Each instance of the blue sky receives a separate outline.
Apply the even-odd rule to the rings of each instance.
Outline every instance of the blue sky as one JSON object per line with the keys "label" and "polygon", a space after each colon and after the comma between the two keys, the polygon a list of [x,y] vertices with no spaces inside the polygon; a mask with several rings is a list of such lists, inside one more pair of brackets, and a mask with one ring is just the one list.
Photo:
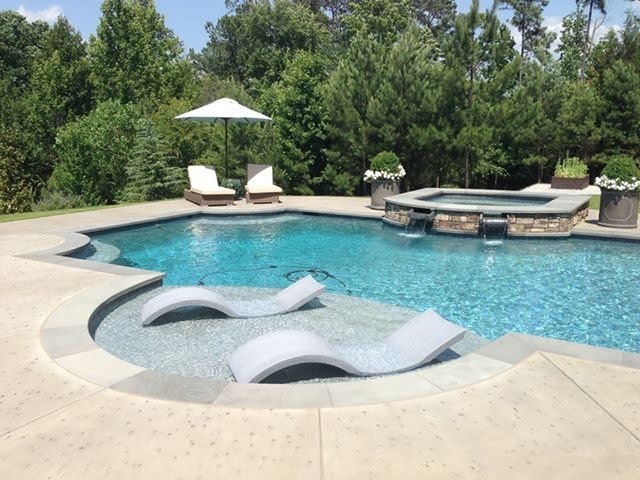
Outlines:
{"label": "blue sky", "polygon": [[[192,48],[198,52],[206,45],[207,37],[203,27],[207,20],[215,21],[227,12],[223,0],[156,0],[157,9],[164,15],[166,23],[183,42],[186,49]],[[41,19],[52,21],[60,14],[66,16],[75,28],[81,32],[82,36],[86,39],[94,32],[99,21],[101,0],[0,0],[0,10],[12,9],[19,11],[29,19]],[[607,26],[617,28],[623,24],[626,10],[632,8],[640,13],[640,0],[630,2],[623,0],[607,0],[609,12],[600,33],[604,33]],[[575,0],[551,0],[544,13],[549,29],[558,33],[561,26],[562,17],[571,12],[575,7]],[[456,0],[459,10],[464,11],[468,10],[471,0]],[[481,7],[491,6],[492,0],[481,0]]]}

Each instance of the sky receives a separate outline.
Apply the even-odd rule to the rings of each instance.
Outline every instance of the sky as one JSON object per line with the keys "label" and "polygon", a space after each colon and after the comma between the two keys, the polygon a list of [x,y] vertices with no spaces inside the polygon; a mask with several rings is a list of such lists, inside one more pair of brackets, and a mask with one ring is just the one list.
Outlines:
{"label": "sky", "polygon": [[[186,50],[193,49],[197,52],[201,51],[208,39],[204,27],[207,21],[215,22],[227,12],[223,0],[156,0],[156,7],[165,17],[165,24],[182,40]],[[86,40],[95,32],[101,14],[100,7],[102,0],[0,0],[0,10],[17,10],[30,21],[38,19],[52,22],[60,15],[64,15]],[[621,0],[607,0],[608,13],[598,36],[606,33],[607,27],[619,29],[624,24],[625,10],[632,9],[640,13],[640,0],[629,1]],[[550,0],[548,7],[544,10],[545,24],[549,30],[559,34],[563,17],[575,9],[575,0]],[[458,9],[463,12],[468,10],[471,0],[457,0]],[[493,0],[480,0],[481,8],[488,8]],[[506,21],[510,15],[504,11],[500,16]]]}

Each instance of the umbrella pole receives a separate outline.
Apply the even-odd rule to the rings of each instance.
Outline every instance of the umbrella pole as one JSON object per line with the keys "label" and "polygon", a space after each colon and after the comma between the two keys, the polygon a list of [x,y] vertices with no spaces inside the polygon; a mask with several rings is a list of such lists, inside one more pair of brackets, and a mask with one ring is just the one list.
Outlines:
{"label": "umbrella pole", "polygon": [[225,129],[225,178],[227,179],[229,178],[228,169],[228,141],[227,137],[228,119],[224,119]]}

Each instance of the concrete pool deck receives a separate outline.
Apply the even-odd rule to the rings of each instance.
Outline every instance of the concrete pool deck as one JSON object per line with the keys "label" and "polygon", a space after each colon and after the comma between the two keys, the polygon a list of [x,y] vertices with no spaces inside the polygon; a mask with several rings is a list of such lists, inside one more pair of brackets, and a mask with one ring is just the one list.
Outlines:
{"label": "concrete pool deck", "polygon": [[[118,286],[153,280],[155,274],[104,267],[87,269],[86,262],[33,253],[59,247],[68,233],[168,216],[200,213],[202,208],[177,200],[0,224],[0,346],[0,478],[327,478],[637,478],[640,466],[640,359],[638,355],[515,334],[506,336],[474,354],[442,366],[429,378],[408,375],[348,384],[341,390],[318,392],[316,386],[226,386],[212,402],[200,403],[167,399],[180,384],[154,384],[166,397],[160,400],[130,379],[128,388],[112,389],[140,372],[119,370],[108,363],[92,362],[92,344],[66,345],[64,335],[48,345],[69,357],[64,369],[46,353],[41,343],[44,322],[65,306],[74,305],[69,316],[58,316],[59,334],[78,329],[64,321],[91,311],[99,300],[93,294]],[[208,207],[207,213],[238,213],[290,209],[380,218],[381,212],[368,209],[368,198],[283,197],[279,206]],[[605,229],[586,222],[575,233],[640,239],[640,231]],[[91,381],[82,379],[65,369],[80,365],[95,373]],[[309,399],[326,399],[322,406],[308,406]]]}

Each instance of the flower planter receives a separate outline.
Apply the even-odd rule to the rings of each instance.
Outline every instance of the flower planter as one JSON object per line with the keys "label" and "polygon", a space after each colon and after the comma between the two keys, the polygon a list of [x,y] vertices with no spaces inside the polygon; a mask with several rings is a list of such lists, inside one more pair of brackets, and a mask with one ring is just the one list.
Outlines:
{"label": "flower planter", "polygon": [[398,181],[386,180],[373,180],[371,184],[371,208],[381,210],[385,208],[385,198],[400,193],[400,186]]}
{"label": "flower planter", "polygon": [[573,178],[553,176],[551,180],[551,188],[556,189],[572,189],[581,190],[589,186],[589,175],[585,175],[584,177],[578,178]]}
{"label": "flower planter", "polygon": [[636,228],[638,224],[639,192],[625,192],[606,190],[602,189],[601,195],[598,225],[617,228]]}

